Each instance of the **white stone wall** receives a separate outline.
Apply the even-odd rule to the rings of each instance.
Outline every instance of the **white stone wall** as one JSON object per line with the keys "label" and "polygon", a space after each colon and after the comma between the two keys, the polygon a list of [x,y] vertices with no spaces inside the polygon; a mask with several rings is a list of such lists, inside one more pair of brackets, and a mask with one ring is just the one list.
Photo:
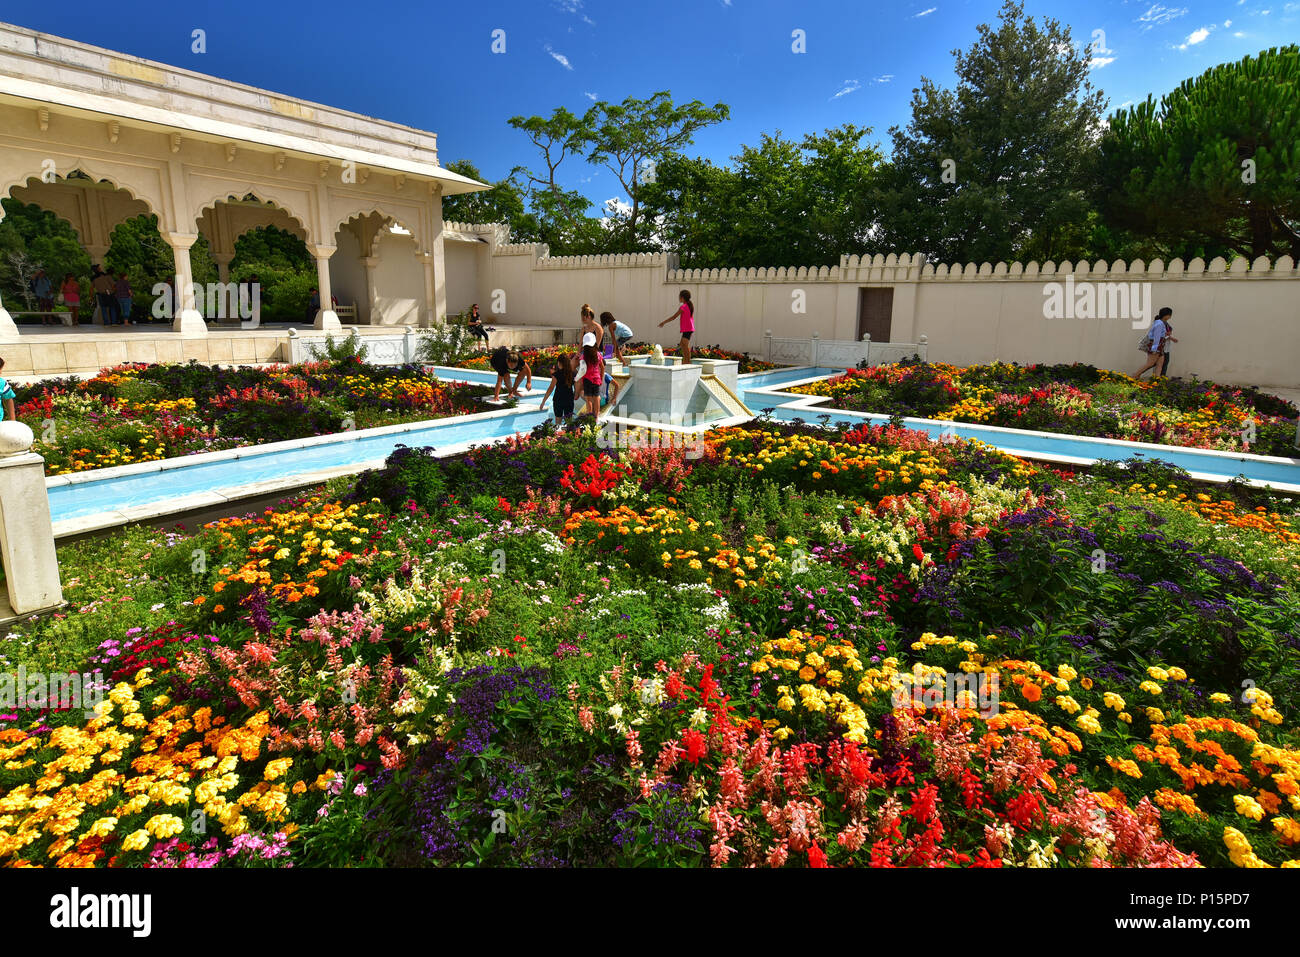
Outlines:
{"label": "white stone wall", "polygon": [[[1062,263],[932,265],[915,256],[843,257],[836,267],[706,270],[677,270],[669,255],[581,257],[551,257],[543,244],[505,244],[501,226],[480,227],[493,243],[481,246],[476,269],[488,290],[503,289],[508,307],[500,321],[518,324],[575,324],[583,301],[628,323],[642,340],[670,345],[677,341],[675,320],[660,330],[656,324],[676,309],[678,289],[690,289],[698,316],[695,342],[760,353],[766,330],[779,337],[857,338],[860,288],[885,287],[894,289],[891,340],[914,342],[927,335],[930,360],[965,365],[994,360],[1053,363],[1078,361],[1132,373],[1143,362],[1136,346],[1140,333],[1127,318],[1044,318],[1045,284],[1052,282],[1150,283],[1153,312],[1166,304],[1174,310],[1170,374],[1281,388],[1300,388],[1300,274],[1291,258],[1202,262]],[[807,311],[791,312],[798,292]]]}
{"label": "white stone wall", "polygon": [[481,315],[487,317],[488,307],[485,297],[480,296],[480,280],[479,263],[483,256],[480,250],[486,250],[486,245],[476,242],[452,241],[449,236],[445,242],[447,281],[447,315],[456,315],[478,302]]}
{"label": "white stone wall", "polygon": [[369,310],[366,271],[361,261],[362,255],[358,238],[350,228],[340,228],[336,234],[336,250],[329,260],[330,281],[332,294],[340,306],[358,305],[358,321],[366,322]]}
{"label": "white stone wall", "polygon": [[416,245],[410,236],[384,233],[377,244],[379,262],[375,270],[375,310],[371,317],[371,325],[422,325],[420,319],[425,307],[425,282],[423,265],[416,257]]}

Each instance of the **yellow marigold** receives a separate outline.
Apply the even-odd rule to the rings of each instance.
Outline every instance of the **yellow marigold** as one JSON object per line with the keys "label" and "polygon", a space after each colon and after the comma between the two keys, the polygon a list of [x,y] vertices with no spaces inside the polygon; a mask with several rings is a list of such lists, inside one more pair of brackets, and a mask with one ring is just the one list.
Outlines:
{"label": "yellow marigold", "polygon": [[1282,840],[1288,843],[1295,843],[1300,842],[1300,823],[1291,817],[1277,816],[1272,819],[1272,824]]}
{"label": "yellow marigold", "polygon": [[1139,686],[1139,690],[1143,691],[1149,694],[1156,695],[1161,694],[1161,686],[1152,681],[1148,680],[1142,682]]}
{"label": "yellow marigold", "polygon": [[1076,713],[1081,710],[1081,706],[1070,696],[1066,695],[1058,695],[1055,700],[1056,705],[1066,711],[1072,714]]}
{"label": "yellow marigold", "polygon": [[263,776],[265,780],[273,780],[281,776],[292,766],[293,758],[280,758],[268,762],[265,768]]}
{"label": "yellow marigold", "polygon": [[1232,827],[1225,827],[1223,835],[1224,841],[1229,850],[1232,863],[1238,867],[1249,868],[1266,868],[1271,867],[1256,855],[1244,834]]}
{"label": "yellow marigold", "polygon": [[1247,795],[1242,795],[1238,794],[1233,797],[1234,805],[1238,813],[1255,821],[1261,820],[1264,815],[1264,810],[1255,799]]}
{"label": "yellow marigold", "polygon": [[100,837],[105,836],[114,830],[118,821],[118,817],[104,817],[95,821],[87,831],[87,836],[96,837]]}
{"label": "yellow marigold", "polygon": [[160,814],[152,817],[145,823],[145,830],[152,834],[157,838],[162,839],[181,833],[184,829],[184,824],[179,817],[169,814]]}
{"label": "yellow marigold", "polygon": [[122,843],[122,850],[127,851],[143,850],[150,842],[150,836],[148,832],[142,828],[133,832],[124,839]]}
{"label": "yellow marigold", "polygon": [[1108,765],[1114,770],[1118,771],[1136,779],[1142,777],[1142,774],[1135,762],[1129,759],[1122,759],[1107,755],[1105,759]]}

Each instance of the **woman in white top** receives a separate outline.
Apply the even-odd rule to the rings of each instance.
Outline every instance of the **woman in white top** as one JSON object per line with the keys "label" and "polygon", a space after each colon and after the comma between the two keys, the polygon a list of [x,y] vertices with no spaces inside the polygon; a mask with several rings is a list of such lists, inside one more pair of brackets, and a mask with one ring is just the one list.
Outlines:
{"label": "woman in white top", "polygon": [[1168,336],[1168,327],[1163,319],[1168,316],[1172,316],[1172,309],[1168,307],[1162,307],[1159,312],[1148,335],[1149,343],[1146,363],[1134,375],[1134,379],[1139,379],[1149,369],[1157,369],[1152,379],[1159,377],[1160,371],[1159,367],[1163,361],[1165,343]]}

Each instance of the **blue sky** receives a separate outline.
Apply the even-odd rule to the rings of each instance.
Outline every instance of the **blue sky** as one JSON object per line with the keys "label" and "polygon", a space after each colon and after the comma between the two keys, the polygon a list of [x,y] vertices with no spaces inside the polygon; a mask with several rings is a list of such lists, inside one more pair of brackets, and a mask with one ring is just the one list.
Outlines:
{"label": "blue sky", "polygon": [[[437,132],[442,162],[468,158],[493,179],[519,164],[536,164],[528,141],[505,124],[510,115],[548,114],[560,104],[580,113],[597,97],[611,102],[668,88],[678,102],[697,99],[731,106],[732,119],[699,135],[691,152],[721,163],[766,132],[780,131],[789,138],[848,122],[873,128],[873,138],[888,145],[887,129],[908,122],[911,92],[924,74],[944,86],[953,82],[951,51],[974,43],[977,23],[995,21],[1001,0],[906,0],[889,4],[856,0],[541,0],[465,3],[316,0],[311,5],[227,2],[105,4],[68,1],[11,8],[0,15],[12,23]],[[1153,3],[1148,0],[1027,0],[1030,14],[1055,17],[1071,27],[1075,42],[1093,49],[1093,80],[1109,97],[1111,108],[1169,91],[1184,79],[1265,48],[1300,41],[1300,3],[1295,0],[1232,0]],[[611,175],[575,160],[564,178],[599,203],[621,193]],[[206,53],[191,52],[194,29],[206,30]],[[493,30],[505,30],[505,53],[492,53]],[[793,53],[795,30],[804,31],[806,53]]]}

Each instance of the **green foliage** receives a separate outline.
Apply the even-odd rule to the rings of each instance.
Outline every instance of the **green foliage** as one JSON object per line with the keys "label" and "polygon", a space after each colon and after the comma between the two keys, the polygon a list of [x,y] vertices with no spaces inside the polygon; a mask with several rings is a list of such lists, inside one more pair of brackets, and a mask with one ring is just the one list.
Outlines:
{"label": "green foliage", "polygon": [[[677,106],[667,91],[659,91],[646,100],[629,96],[618,105],[598,101],[580,117],[561,106],[548,117],[515,115],[508,121],[511,127],[524,133],[538,150],[543,168],[534,170],[518,166],[511,174],[523,179],[540,241],[548,243],[555,254],[619,253],[645,249],[651,240],[642,211],[642,196],[648,182],[657,178],[653,170],[691,142],[695,133],[730,116],[726,103],[709,107],[697,100]],[[630,199],[630,208],[606,207],[604,220],[586,214],[592,203],[578,191],[562,188],[557,177],[565,159],[584,154],[587,162],[610,169]]]}
{"label": "green foliage", "polygon": [[1300,81],[1300,46],[1290,45],[1214,67],[1155,102],[1152,97],[1113,116],[1100,148],[1100,191],[1112,222],[1150,237],[1165,256],[1300,256]]}
{"label": "green foliage", "polygon": [[469,358],[476,350],[476,340],[467,327],[468,309],[453,317],[453,321],[440,323],[429,330],[423,330],[418,334],[417,357],[420,362],[431,365],[454,366]]}
{"label": "green foliage", "polygon": [[0,297],[7,303],[24,303],[20,308],[35,308],[34,304],[28,303],[22,274],[13,261],[14,256],[24,257],[47,271],[55,298],[64,275],[69,272],[83,280],[83,301],[89,290],[90,258],[81,247],[76,233],[68,223],[54,214],[39,207],[3,197],[0,201],[6,215],[0,223]]}
{"label": "green foliage", "polygon": [[[444,221],[476,224],[503,223],[509,227],[513,242],[538,241],[539,229],[536,217],[525,211],[525,195],[513,175],[495,182],[489,190],[445,196],[442,203]],[[448,170],[482,182],[488,181],[478,167],[468,160],[457,160],[445,165]]]}
{"label": "green foliage", "polygon": [[1073,46],[1069,29],[1050,17],[1037,24],[1016,0],[1006,0],[996,25],[980,24],[978,41],[966,52],[956,51],[957,88],[944,90],[925,77],[912,99],[912,119],[906,128],[892,128],[894,156],[881,211],[882,244],[889,249],[920,252],[942,262],[1011,261],[1031,241],[1057,259],[1071,252],[1056,237],[1086,216],[1085,188],[1104,101],[1088,82],[1088,56]]}
{"label": "green foliage", "polygon": [[836,264],[845,250],[864,248],[877,215],[877,188],[883,158],[875,145],[861,145],[871,130],[848,125],[808,135],[798,142],[764,134],[758,147],[744,146],[730,168],[717,168],[707,161],[673,156],[657,167],[656,182],[642,186],[651,216],[662,222],[660,231],[664,245],[679,255],[684,268],[711,268],[772,265],[816,266]]}
{"label": "green foliage", "polygon": [[365,361],[368,351],[357,331],[353,329],[345,339],[336,340],[334,336],[327,336],[317,351],[316,356],[317,360],[328,361],[335,365],[339,365],[360,363]]}

